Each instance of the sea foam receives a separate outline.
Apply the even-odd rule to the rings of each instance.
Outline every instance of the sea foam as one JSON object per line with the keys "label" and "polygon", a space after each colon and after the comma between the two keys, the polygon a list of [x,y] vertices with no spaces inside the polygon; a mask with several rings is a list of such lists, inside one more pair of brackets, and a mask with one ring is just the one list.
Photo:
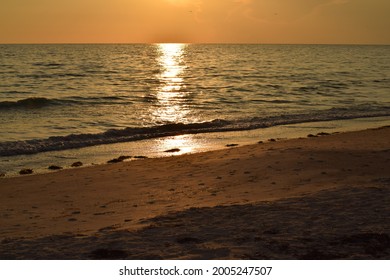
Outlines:
{"label": "sea foam", "polygon": [[217,132],[248,130],[271,127],[279,125],[283,125],[313,122],[373,117],[390,116],[390,107],[374,107],[361,106],[347,109],[333,108],[328,110],[314,111],[310,113],[296,114],[289,114],[267,117],[257,117],[233,120],[228,120],[216,119],[212,121],[206,122],[183,124],[185,123],[171,123],[162,125],[147,127],[129,127],[122,129],[111,129],[101,133],[79,134],[72,134],[65,136],[54,136],[44,139],[37,139],[22,141],[14,141],[0,142],[0,156],[11,156],[25,154],[32,154],[49,151],[55,151],[86,147],[97,145],[134,141],[153,138],[178,135]]}

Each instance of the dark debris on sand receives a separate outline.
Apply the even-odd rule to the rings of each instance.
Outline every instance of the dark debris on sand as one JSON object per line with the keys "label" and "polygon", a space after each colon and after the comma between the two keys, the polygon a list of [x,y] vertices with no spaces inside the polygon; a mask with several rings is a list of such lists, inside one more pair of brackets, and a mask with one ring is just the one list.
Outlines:
{"label": "dark debris on sand", "polygon": [[71,166],[72,167],[79,167],[83,166],[83,163],[79,161],[78,162],[74,162]]}
{"label": "dark debris on sand", "polygon": [[107,163],[119,163],[131,158],[131,156],[120,156],[120,157],[107,161]]}
{"label": "dark debris on sand", "polygon": [[51,165],[47,168],[50,170],[59,170],[64,169],[62,167],[55,165]]}
{"label": "dark debris on sand", "polygon": [[317,136],[326,136],[330,135],[330,133],[322,132],[318,133],[317,132]]}
{"label": "dark debris on sand", "polygon": [[180,149],[178,148],[173,148],[175,149],[170,149],[163,152],[169,153],[173,153],[180,152]]}
{"label": "dark debris on sand", "polygon": [[239,144],[227,144],[226,147],[235,147],[239,146]]}
{"label": "dark debris on sand", "polygon": [[23,169],[19,171],[19,174],[22,175],[26,175],[33,174],[33,170],[31,169]]}

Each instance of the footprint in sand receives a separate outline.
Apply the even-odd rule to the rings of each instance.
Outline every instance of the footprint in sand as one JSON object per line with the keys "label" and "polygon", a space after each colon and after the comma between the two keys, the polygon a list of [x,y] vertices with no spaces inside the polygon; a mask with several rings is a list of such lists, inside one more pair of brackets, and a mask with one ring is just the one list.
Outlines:
{"label": "footprint in sand", "polygon": [[101,228],[97,231],[102,232],[112,231],[120,227],[120,225],[116,224],[114,225]]}
{"label": "footprint in sand", "polygon": [[181,237],[176,239],[176,242],[180,244],[198,244],[203,242],[203,241],[197,238],[193,237]]}
{"label": "footprint in sand", "polygon": [[91,255],[90,255],[92,259],[101,260],[106,260],[104,259],[110,260],[125,259],[128,255],[127,251],[115,249],[110,249],[100,248],[102,249],[97,249],[91,252]]}
{"label": "footprint in sand", "polygon": [[108,212],[101,212],[95,213],[92,215],[96,216],[99,216],[104,215],[116,213],[114,211],[110,211]]}

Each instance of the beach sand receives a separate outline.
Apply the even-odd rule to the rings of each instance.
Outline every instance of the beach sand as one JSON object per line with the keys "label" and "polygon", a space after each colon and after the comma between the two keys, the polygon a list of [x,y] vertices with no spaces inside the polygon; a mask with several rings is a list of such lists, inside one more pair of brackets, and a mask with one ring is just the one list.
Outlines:
{"label": "beach sand", "polygon": [[162,158],[142,159],[112,164],[70,169],[51,173],[0,179],[0,259],[390,259],[390,127],[376,129],[254,144],[208,152]]}

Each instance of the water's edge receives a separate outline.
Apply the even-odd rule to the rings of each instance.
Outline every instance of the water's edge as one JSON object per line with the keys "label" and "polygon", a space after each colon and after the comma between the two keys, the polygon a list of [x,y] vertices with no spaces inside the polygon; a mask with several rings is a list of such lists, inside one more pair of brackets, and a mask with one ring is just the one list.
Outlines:
{"label": "water's edge", "polygon": [[[56,151],[52,151],[29,155],[6,156],[0,157],[0,172],[5,173],[5,177],[10,177],[19,176],[18,172],[22,169],[27,168],[33,169],[34,174],[53,172],[47,166],[54,165],[60,166],[68,170],[74,162],[80,161],[86,166],[105,164],[110,160],[122,156],[132,156],[131,160],[141,160],[136,157],[144,157],[155,158],[224,149],[229,144],[245,145],[258,143],[260,141],[267,141],[272,138],[277,139],[289,139],[305,137],[309,134],[316,134],[322,132],[330,133],[355,131],[376,128],[386,126],[390,126],[390,116],[382,117],[346,119],[342,120],[322,121],[278,125],[270,127],[250,130],[232,131],[204,133],[172,135],[164,137],[159,137],[137,141],[100,145],[75,149]],[[176,149],[176,152],[170,153],[165,151]]]}
{"label": "water's edge", "polygon": [[0,142],[0,156],[9,156],[34,154],[51,151],[59,151],[93,146],[107,144],[119,143],[179,135],[218,132],[237,131],[241,131],[272,127],[282,125],[298,124],[311,122],[332,121],[353,119],[360,118],[368,118],[390,116],[390,107],[384,106],[379,107],[367,106],[357,106],[349,109],[341,108],[334,108],[310,113],[292,114],[264,117],[254,117],[245,119],[229,120],[217,119],[209,122],[193,123],[174,123],[148,127],[130,127],[122,129],[111,129],[101,133],[74,134],[63,136],[55,136],[44,139],[37,139],[21,141],[14,141]]}

